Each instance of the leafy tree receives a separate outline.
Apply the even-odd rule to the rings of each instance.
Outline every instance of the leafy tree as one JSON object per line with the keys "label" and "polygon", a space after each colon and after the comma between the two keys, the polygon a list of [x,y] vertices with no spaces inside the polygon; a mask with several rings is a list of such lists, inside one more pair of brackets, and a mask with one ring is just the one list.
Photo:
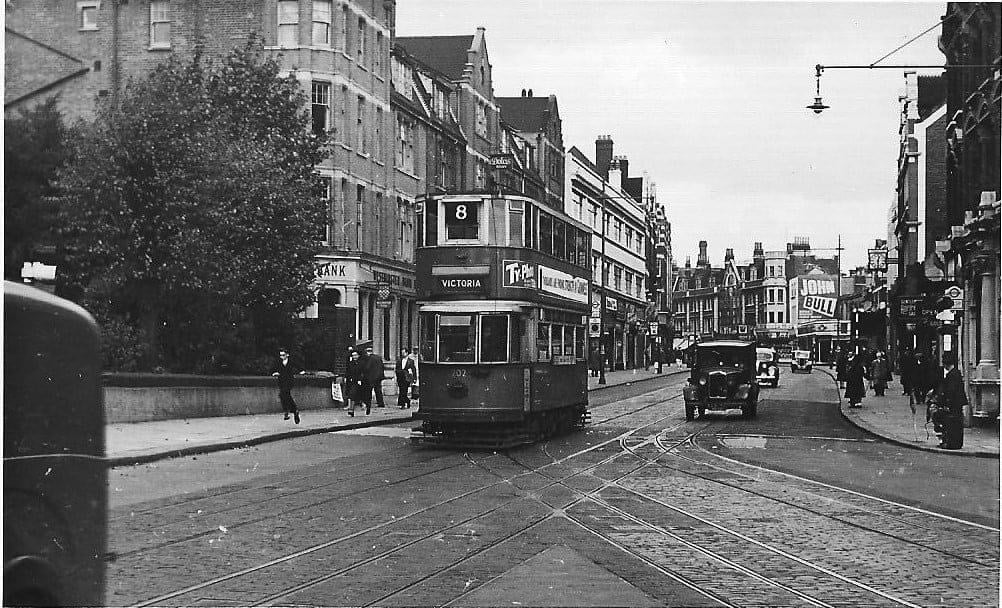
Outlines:
{"label": "leafy tree", "polygon": [[305,95],[294,77],[279,78],[279,64],[263,54],[259,40],[253,40],[215,64],[197,54],[188,61],[172,58],[127,88],[118,106],[101,107],[95,121],[74,144],[73,157],[60,183],[65,192],[62,220],[66,272],[59,277],[63,291],[133,325],[146,342],[142,367],[189,371],[239,370],[246,364],[224,365],[221,361],[236,358],[248,361],[290,334],[293,315],[312,301],[313,262],[326,212],[314,168],[326,155],[326,141],[311,132]]}
{"label": "leafy tree", "polygon": [[48,101],[29,110],[22,111],[15,117],[5,118],[4,149],[5,158],[4,197],[4,278],[19,280],[23,263],[28,261],[39,245],[54,245],[52,230],[56,216],[53,196],[55,192],[54,185],[58,169],[65,163],[67,130],[57,106],[57,97],[52,97]]}

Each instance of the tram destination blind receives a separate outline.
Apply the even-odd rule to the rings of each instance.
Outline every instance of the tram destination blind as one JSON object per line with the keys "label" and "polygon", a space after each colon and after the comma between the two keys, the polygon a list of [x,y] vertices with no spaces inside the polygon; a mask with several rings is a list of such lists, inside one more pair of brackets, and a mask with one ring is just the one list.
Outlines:
{"label": "tram destination blind", "polygon": [[446,239],[451,240],[475,240],[479,238],[479,203],[474,201],[464,201],[460,202],[444,202]]}

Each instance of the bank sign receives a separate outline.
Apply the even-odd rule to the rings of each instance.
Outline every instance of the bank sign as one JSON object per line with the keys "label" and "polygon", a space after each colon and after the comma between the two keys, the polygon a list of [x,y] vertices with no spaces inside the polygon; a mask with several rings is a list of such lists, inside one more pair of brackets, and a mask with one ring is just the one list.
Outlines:
{"label": "bank sign", "polygon": [[836,275],[812,274],[799,276],[791,281],[791,300],[796,304],[795,317],[798,325],[833,319],[836,315],[837,294]]}

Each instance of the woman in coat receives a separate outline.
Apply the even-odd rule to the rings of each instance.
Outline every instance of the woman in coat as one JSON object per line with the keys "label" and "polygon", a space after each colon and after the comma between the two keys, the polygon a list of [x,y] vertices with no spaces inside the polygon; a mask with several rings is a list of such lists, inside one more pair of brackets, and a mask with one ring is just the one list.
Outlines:
{"label": "woman in coat", "polygon": [[836,358],[836,378],[839,388],[845,388],[845,384],[847,375],[847,371],[848,359],[846,351],[840,348]]}
{"label": "woman in coat", "polygon": [[846,382],[846,389],[845,396],[849,403],[849,407],[856,408],[861,407],[862,400],[865,395],[864,376],[864,366],[861,356],[850,354],[846,363],[846,370],[845,374]]}
{"label": "woman in coat", "polygon": [[354,410],[356,405],[361,399],[361,389],[364,373],[361,366],[360,359],[360,353],[356,350],[352,350],[349,355],[349,359],[347,363],[345,379],[345,398],[348,402],[347,412],[349,416],[354,416]]}

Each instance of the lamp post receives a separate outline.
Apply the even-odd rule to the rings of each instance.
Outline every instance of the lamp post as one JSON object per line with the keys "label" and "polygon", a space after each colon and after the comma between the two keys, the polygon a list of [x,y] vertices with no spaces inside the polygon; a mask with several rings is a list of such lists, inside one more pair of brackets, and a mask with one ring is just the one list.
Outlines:
{"label": "lamp post", "polygon": [[599,376],[598,385],[606,385],[605,370],[605,319],[606,297],[606,275],[605,271],[606,263],[606,210],[605,181],[603,180],[602,185],[600,226],[601,234],[601,252],[599,273],[601,286],[600,305],[599,357],[600,361],[599,370]]}

